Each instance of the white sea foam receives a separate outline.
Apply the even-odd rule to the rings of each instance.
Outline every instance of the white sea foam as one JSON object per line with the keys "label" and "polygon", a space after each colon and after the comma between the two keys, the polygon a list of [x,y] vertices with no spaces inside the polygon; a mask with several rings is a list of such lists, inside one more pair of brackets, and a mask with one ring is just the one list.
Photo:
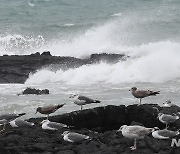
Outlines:
{"label": "white sea foam", "polygon": [[39,35],[35,37],[31,36],[16,35],[9,35],[11,34],[4,36],[0,36],[0,51],[1,49],[0,55],[6,54],[11,55],[16,55],[29,54],[37,51],[34,50],[37,49],[44,45],[45,41],[43,37],[44,36]]}
{"label": "white sea foam", "polygon": [[122,16],[122,14],[120,11],[120,13],[116,13],[110,16],[119,16],[117,17]]}
{"label": "white sea foam", "polygon": [[71,27],[69,26],[74,26],[74,24],[70,23],[66,23],[68,24],[64,24],[64,26]]}
{"label": "white sea foam", "polygon": [[103,83],[114,84],[136,82],[163,82],[175,80],[180,78],[180,60],[179,62],[180,54],[180,43],[164,42],[159,42],[157,43],[151,43],[146,45],[142,45],[138,47],[131,48],[131,51],[126,52],[133,58],[126,61],[115,63],[117,64],[108,64],[104,63],[89,65],[85,65],[78,68],[66,70],[66,71],[59,70],[55,72],[45,69],[41,70],[34,74],[30,76],[26,83],[27,84],[41,84],[49,82],[55,82],[64,83],[70,85],[77,85],[86,84],[91,85],[89,84]]}
{"label": "white sea foam", "polygon": [[33,1],[29,0],[28,3],[29,6],[34,7],[35,5]]}

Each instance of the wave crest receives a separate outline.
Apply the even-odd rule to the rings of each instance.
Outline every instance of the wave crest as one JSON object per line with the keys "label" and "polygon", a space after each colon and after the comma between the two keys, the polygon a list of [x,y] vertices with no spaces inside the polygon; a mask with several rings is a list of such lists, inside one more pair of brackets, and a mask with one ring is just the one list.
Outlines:
{"label": "wave crest", "polygon": [[40,84],[50,82],[57,82],[64,83],[69,85],[73,85],[88,84],[88,85],[100,83],[109,84],[129,83],[134,82],[164,82],[176,80],[180,78],[180,63],[179,59],[180,55],[180,43],[164,42],[160,42],[158,43],[153,43],[132,48],[130,52],[127,53],[132,57],[126,61],[121,61],[115,64],[110,64],[104,63],[89,65],[85,65],[78,68],[66,70],[66,71],[59,70],[55,72],[47,70],[48,69],[41,70],[34,74],[30,76],[26,83],[27,84]]}
{"label": "wave crest", "polygon": [[42,37],[44,36],[39,35],[36,37],[30,36],[14,35],[9,35],[5,36],[0,36],[0,43],[1,55],[5,54],[12,55],[18,55],[27,54],[35,52],[34,49],[37,49],[44,45],[45,41],[46,40]]}

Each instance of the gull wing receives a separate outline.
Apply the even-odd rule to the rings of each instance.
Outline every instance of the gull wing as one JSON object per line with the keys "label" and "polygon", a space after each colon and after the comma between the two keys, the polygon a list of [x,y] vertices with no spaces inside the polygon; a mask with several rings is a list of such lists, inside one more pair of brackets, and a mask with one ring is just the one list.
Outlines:
{"label": "gull wing", "polygon": [[81,142],[81,141],[91,138],[89,136],[77,133],[71,133],[71,131],[68,135],[68,139],[74,142]]}
{"label": "gull wing", "polygon": [[158,134],[165,137],[173,137],[179,134],[179,132],[177,131],[170,131],[165,129],[164,130],[160,130],[159,129]]}
{"label": "gull wing", "polygon": [[151,130],[152,132],[152,128],[147,128],[140,126],[134,126],[130,127],[129,125],[128,129],[128,133],[135,134],[140,135],[138,136],[143,136],[150,133]]}
{"label": "gull wing", "polygon": [[51,122],[47,124],[47,126],[53,128],[58,129],[62,129],[63,127],[67,127],[67,125],[61,123]]}
{"label": "gull wing", "polygon": [[86,104],[90,104],[90,103],[94,102],[94,100],[88,97],[80,95],[78,98],[81,102],[82,101],[86,102]]}
{"label": "gull wing", "polygon": [[176,116],[168,115],[163,115],[162,118],[163,121],[172,122],[176,120]]}

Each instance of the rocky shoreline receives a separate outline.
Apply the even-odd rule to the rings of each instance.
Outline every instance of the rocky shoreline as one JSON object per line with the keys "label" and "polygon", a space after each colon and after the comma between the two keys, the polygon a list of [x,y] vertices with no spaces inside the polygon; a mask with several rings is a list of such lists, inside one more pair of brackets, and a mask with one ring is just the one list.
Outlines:
{"label": "rocky shoreline", "polygon": [[55,71],[58,69],[66,70],[66,69],[79,67],[83,65],[98,63],[102,61],[104,61],[110,63],[115,63],[119,61],[120,60],[126,60],[127,56],[123,54],[108,54],[104,53],[100,54],[92,54],[90,57],[83,59],[76,58],[72,57],[68,57],[52,56],[49,51],[48,52],[44,52],[41,54],[38,52],[34,54],[28,55],[6,55],[0,56],[0,83],[24,83],[29,76],[30,73],[34,73],[38,70],[45,68],[47,68],[53,71]]}
{"label": "rocky shoreline", "polygon": [[[55,154],[121,154],[139,153],[160,154],[178,154],[180,149],[179,147],[171,147],[171,139],[165,140],[161,140],[155,139],[150,135],[143,140],[138,141],[138,149],[131,151],[129,147],[134,143],[122,136],[121,132],[116,132],[120,127],[125,124],[129,125],[132,124],[141,124],[147,127],[158,127],[162,129],[166,126],[157,119],[158,112],[167,113],[171,114],[180,112],[180,107],[176,106],[170,107],[161,107],[156,104],[145,104],[140,106],[136,105],[131,105],[127,106],[123,105],[117,106],[109,105],[104,107],[100,107],[67,113],[62,115],[52,116],[49,117],[49,120],[52,121],[64,123],[68,125],[73,126],[70,131],[78,132],[89,136],[93,139],[90,141],[84,141],[81,143],[71,143],[64,141],[61,135],[65,130],[69,130],[68,128],[64,128],[58,131],[42,130],[40,123],[44,118],[32,118],[27,121],[35,122],[35,126],[31,128],[12,128],[8,126],[6,131],[0,134],[0,153],[7,154],[15,153],[24,154],[32,153]],[[176,122],[170,125],[169,129],[176,130],[180,128],[180,120],[177,120]],[[179,139],[180,135],[175,138]]]}

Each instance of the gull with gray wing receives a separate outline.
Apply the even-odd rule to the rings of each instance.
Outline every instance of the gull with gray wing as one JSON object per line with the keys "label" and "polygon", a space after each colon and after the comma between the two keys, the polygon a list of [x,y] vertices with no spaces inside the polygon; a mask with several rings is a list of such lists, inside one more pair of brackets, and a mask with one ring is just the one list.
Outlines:
{"label": "gull with gray wing", "polygon": [[93,99],[90,98],[82,95],[77,94],[73,94],[68,98],[72,98],[74,103],[77,105],[80,105],[81,107],[81,111],[83,107],[82,106],[87,104],[96,103],[100,103],[101,101]]}
{"label": "gull with gray wing", "polygon": [[171,115],[162,113],[159,113],[157,118],[160,120],[158,121],[160,121],[165,124],[166,124],[166,130],[168,128],[168,124],[172,123],[179,119],[179,116],[175,115]]}
{"label": "gull with gray wing", "polygon": [[144,98],[150,96],[156,96],[156,94],[160,94],[160,91],[156,91],[146,90],[139,90],[135,87],[132,87],[131,90],[128,91],[131,91],[133,96],[140,99],[140,106],[141,104],[142,98]]}
{"label": "gull with gray wing", "polygon": [[133,150],[137,149],[136,140],[141,139],[142,139],[147,135],[151,133],[154,129],[155,128],[147,128],[142,126],[136,125],[129,126],[125,125],[123,125],[123,127],[122,125],[118,131],[121,131],[123,136],[129,139],[135,140],[134,141],[134,146],[131,146],[130,149]]}
{"label": "gull with gray wing", "polygon": [[30,127],[34,126],[34,123],[33,122],[29,122],[21,119],[16,119],[14,120],[10,122],[9,122],[12,127]]}
{"label": "gull with gray wing", "polygon": [[3,128],[0,132],[4,131],[5,129],[6,124],[7,124],[11,121],[26,114],[27,113],[23,113],[19,114],[4,114],[0,115],[0,125],[3,125]]}
{"label": "gull with gray wing", "polygon": [[178,105],[172,104],[173,103],[169,100],[167,100],[167,101],[163,103],[163,107],[171,107],[176,106]]}
{"label": "gull with gray wing", "polygon": [[154,128],[156,129],[152,132],[152,136],[157,139],[167,139],[172,138],[180,134],[178,129],[178,131],[173,131],[165,129],[161,130],[158,128]]}
{"label": "gull with gray wing", "polygon": [[42,125],[42,129],[51,130],[59,130],[63,128],[67,128],[69,127],[65,124],[54,122],[52,122],[47,119],[45,121],[44,119],[41,123]]}
{"label": "gull with gray wing", "polygon": [[89,136],[81,134],[74,132],[65,131],[65,133],[64,131],[62,135],[64,140],[69,142],[76,143],[83,142],[81,141],[87,140],[91,140],[91,138]]}
{"label": "gull with gray wing", "polygon": [[53,113],[58,110],[58,109],[63,107],[65,104],[60,104],[56,105],[51,105],[39,107],[36,109],[36,113],[35,114],[38,112],[42,114],[43,114],[47,115],[47,120],[49,118],[49,114]]}

